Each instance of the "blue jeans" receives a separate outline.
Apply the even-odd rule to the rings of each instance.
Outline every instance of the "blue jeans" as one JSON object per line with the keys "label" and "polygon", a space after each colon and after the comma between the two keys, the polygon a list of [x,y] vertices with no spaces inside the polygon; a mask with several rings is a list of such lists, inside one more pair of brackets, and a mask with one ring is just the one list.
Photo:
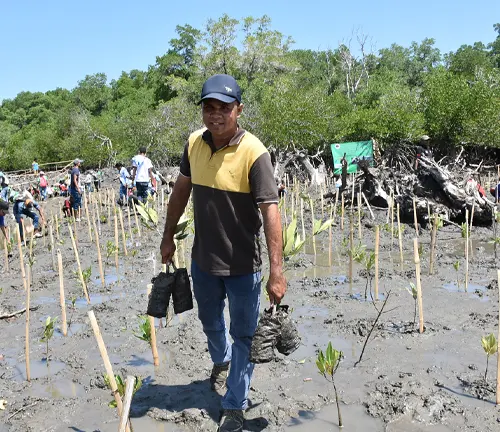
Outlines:
{"label": "blue jeans", "polygon": [[120,184],[119,197],[121,201],[122,204],[126,204],[127,202],[127,186]]}
{"label": "blue jeans", "polygon": [[73,198],[74,199],[72,208],[76,211],[80,209],[81,207],[81,195],[82,194],[78,193],[77,189],[71,188],[69,190],[70,194]]}
{"label": "blue jeans", "polygon": [[136,182],[137,197],[141,202],[146,203],[148,198],[149,193],[148,189],[149,187],[149,183],[147,182]]}
{"label": "blue jeans", "polygon": [[[194,294],[198,305],[198,315],[203,327],[203,331],[207,337],[209,353],[214,364],[220,365],[231,361],[226,393],[222,400],[222,409],[246,409],[248,405],[247,398],[254,366],[249,360],[252,339],[258,323],[261,287],[261,272],[238,276],[217,276],[204,272],[193,260],[191,268]],[[226,296],[228,298],[230,318],[229,334],[225,323],[224,314],[225,300]],[[229,335],[233,338],[233,345],[230,344]]]}
{"label": "blue jeans", "polygon": [[43,201],[47,200],[47,187],[40,187],[40,193]]}

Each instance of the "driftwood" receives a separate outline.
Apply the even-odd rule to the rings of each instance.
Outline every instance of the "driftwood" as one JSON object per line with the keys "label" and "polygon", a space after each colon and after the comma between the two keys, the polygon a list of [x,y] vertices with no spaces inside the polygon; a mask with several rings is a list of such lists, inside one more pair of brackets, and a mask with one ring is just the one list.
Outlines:
{"label": "driftwood", "polygon": [[[16,316],[26,312],[26,308],[25,308],[9,313],[1,314],[0,317],[0,319],[8,319]],[[38,310],[39,306],[32,306],[34,307],[30,307],[30,311]]]}

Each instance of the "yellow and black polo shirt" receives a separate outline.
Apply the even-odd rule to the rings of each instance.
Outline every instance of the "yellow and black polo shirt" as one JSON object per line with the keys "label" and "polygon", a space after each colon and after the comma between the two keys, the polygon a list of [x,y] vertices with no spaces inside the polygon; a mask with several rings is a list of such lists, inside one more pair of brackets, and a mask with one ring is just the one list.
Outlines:
{"label": "yellow and black polo shirt", "polygon": [[193,189],[195,236],[192,253],[192,258],[203,271],[218,276],[240,275],[252,273],[260,270],[261,263],[259,235],[262,224],[258,204],[278,202],[278,195],[269,153],[259,139],[240,127],[228,145],[218,150],[214,147],[211,134],[207,129],[196,131],[190,137],[181,160],[180,169],[181,174],[191,178]]}

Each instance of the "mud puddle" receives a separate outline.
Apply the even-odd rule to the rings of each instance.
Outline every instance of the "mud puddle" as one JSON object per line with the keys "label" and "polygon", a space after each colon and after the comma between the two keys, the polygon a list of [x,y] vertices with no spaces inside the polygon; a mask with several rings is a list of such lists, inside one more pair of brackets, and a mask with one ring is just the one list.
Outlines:
{"label": "mud puddle", "polygon": [[[31,379],[49,378],[53,377],[61,371],[66,367],[66,363],[56,360],[52,360],[48,363],[44,360],[40,360],[38,361],[30,361],[30,371]],[[13,375],[9,378],[18,381],[26,381],[26,363],[17,363],[13,369]]]}

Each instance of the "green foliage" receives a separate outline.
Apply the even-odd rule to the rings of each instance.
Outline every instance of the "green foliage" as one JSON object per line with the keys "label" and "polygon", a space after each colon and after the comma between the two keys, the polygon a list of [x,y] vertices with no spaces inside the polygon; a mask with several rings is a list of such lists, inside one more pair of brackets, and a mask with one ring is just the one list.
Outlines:
{"label": "green foliage", "polygon": [[190,228],[193,221],[193,219],[192,218],[188,218],[183,215],[179,221],[177,225],[175,230],[174,237],[177,241],[185,239],[189,234],[189,228]]}
{"label": "green foliage", "polygon": [[313,235],[315,236],[329,229],[329,227],[333,225],[334,220],[333,219],[329,219],[324,222],[320,220],[314,220],[313,227]]}
{"label": "green foliage", "polygon": [[[125,392],[125,388],[126,384],[125,383],[120,375],[115,375],[115,380],[117,388],[119,395],[123,398]],[[135,394],[142,386],[142,379],[139,377],[135,377],[135,381],[134,385],[133,394]],[[104,379],[107,386],[111,389],[111,385],[109,376],[105,373]],[[108,403],[108,406],[112,408],[116,408],[116,402],[114,399]]]}
{"label": "green foliage", "polygon": [[116,253],[117,249],[115,242],[111,240],[108,240],[106,243],[106,256],[108,260],[112,255],[113,255]]}
{"label": "green foliage", "polygon": [[155,229],[158,223],[158,216],[157,212],[154,208],[149,206],[149,203],[145,203],[139,202],[139,204],[135,207],[141,218],[142,224],[149,229]]}
{"label": "green foliage", "polygon": [[496,339],[494,335],[490,334],[481,338],[481,343],[484,351],[487,357],[486,369],[485,371],[484,380],[486,381],[487,377],[489,361],[490,356],[495,354],[498,350],[498,344]]}
{"label": "green foliage", "polygon": [[104,214],[100,214],[100,223],[104,224],[107,223],[107,216]]}
{"label": "green foliage", "polygon": [[148,316],[144,315],[143,316],[139,316],[139,332],[134,332],[134,336],[135,336],[140,339],[149,343],[150,345],[151,341],[151,324]]}
{"label": "green foliage", "polygon": [[57,317],[52,318],[48,316],[45,322],[43,329],[42,337],[40,341],[46,343],[46,351],[47,363],[49,360],[49,342],[52,338],[54,333],[54,326],[57,319]]}
{"label": "green foliage", "polygon": [[282,237],[283,239],[283,256],[285,261],[300,252],[304,245],[306,239],[302,239],[297,229],[297,219],[293,218],[289,225],[283,227]]}

